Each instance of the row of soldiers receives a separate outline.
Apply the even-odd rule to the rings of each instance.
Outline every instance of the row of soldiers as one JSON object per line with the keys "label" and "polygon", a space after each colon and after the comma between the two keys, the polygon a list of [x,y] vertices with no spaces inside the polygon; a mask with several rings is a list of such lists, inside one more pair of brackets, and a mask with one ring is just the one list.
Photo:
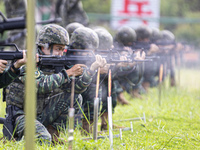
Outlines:
{"label": "row of soldiers", "polygon": [[[68,110],[70,106],[72,77],[76,75],[75,82],[75,87],[74,106],[76,114],[81,110],[85,113],[82,116],[82,123],[83,133],[87,134],[92,132],[93,115],[97,73],[98,68],[100,68],[100,85],[99,92],[100,104],[99,116],[101,116],[101,130],[107,130],[108,110],[107,102],[108,90],[108,70],[111,69],[112,75],[112,109],[113,113],[118,101],[123,104],[130,104],[125,99],[123,95],[124,90],[131,94],[132,96],[141,98],[141,93],[147,92],[149,87],[157,86],[158,82],[156,79],[158,78],[160,64],[165,64],[166,70],[170,70],[171,84],[173,87],[175,85],[174,62],[172,61],[177,51],[183,48],[176,43],[174,35],[169,31],[163,30],[163,31],[145,26],[140,27],[134,30],[130,27],[126,26],[119,28],[113,37],[104,27],[88,28],[86,24],[81,24],[77,22],[73,22],[63,26],[52,24],[48,24],[42,27],[37,34],[36,46],[38,55],[65,55],[67,49],[79,49],[83,55],[88,55],[86,50],[92,50],[95,54],[96,60],[91,64],[84,64],[66,65],[57,72],[54,68],[43,66],[38,66],[35,72],[37,92],[37,105],[36,132],[37,137],[41,142],[54,143],[61,141],[59,135],[63,128],[66,129],[66,125],[68,118]],[[14,135],[15,140],[21,140],[24,133],[24,93],[24,87],[26,75],[26,53],[23,52],[24,58],[16,61],[10,67],[6,68],[7,60],[0,60],[0,87],[4,89],[4,97],[7,109],[11,109],[13,117],[13,125],[16,129]],[[120,54],[119,63],[108,62],[104,56],[105,54],[116,55],[113,53],[109,54],[111,50]],[[142,62],[146,61],[145,56],[148,60],[145,64],[144,72],[142,72],[141,67]],[[129,59],[134,61],[128,62]]]}
{"label": "row of soldiers", "polygon": [[[66,129],[66,125],[68,117],[68,110],[70,106],[72,75],[76,76],[75,83],[75,88],[74,107],[77,114],[80,109],[82,109],[84,113],[82,120],[82,127],[86,134],[92,132],[91,124],[93,123],[93,116],[95,92],[96,88],[97,70],[100,66],[100,85],[99,94],[101,109],[99,114],[102,120],[101,125],[101,130],[107,130],[108,108],[107,104],[108,86],[108,70],[112,69],[112,101],[113,113],[117,103],[117,98],[120,94],[123,98],[123,90],[125,90],[129,93],[136,93],[143,88],[147,91],[149,86],[155,86],[156,84],[155,80],[159,69],[155,64],[160,64],[169,63],[170,69],[173,70],[173,66],[170,61],[164,59],[169,54],[170,58],[174,54],[175,46],[175,39],[173,34],[168,31],[161,31],[157,32],[159,36],[156,42],[149,42],[151,38],[155,40],[156,36],[153,37],[152,30],[145,26],[139,28],[135,30],[127,26],[121,27],[116,33],[114,38],[105,28],[99,27],[92,29],[84,26],[78,23],[71,23],[64,28],[55,24],[49,24],[42,27],[37,35],[36,45],[37,47],[37,53],[40,55],[65,55],[66,49],[80,49],[83,55],[87,50],[91,50],[95,53],[96,61],[91,64],[76,64],[72,66],[62,66],[64,67],[55,73],[55,69],[43,66],[37,66],[37,69],[35,73],[37,91],[37,109],[36,130],[36,134],[39,140],[50,142],[58,142],[59,133],[62,128]],[[16,61],[9,68],[5,70],[6,61],[1,59],[1,88],[5,87],[5,99],[7,108],[11,108],[13,117],[13,124],[16,128],[14,135],[17,141],[23,137],[25,116],[24,109],[24,88],[26,73],[26,66],[24,65],[26,62],[26,55],[24,51],[24,58]],[[145,63],[145,67],[143,76],[140,75],[139,66],[137,61],[145,61],[145,53],[147,58],[151,56],[160,56],[164,55],[163,59],[157,59],[161,62],[155,61]],[[112,50],[120,54],[119,63],[107,62],[103,55]],[[174,80],[174,72],[171,70],[172,84]],[[125,61],[130,59],[130,55],[135,61],[131,62]]]}

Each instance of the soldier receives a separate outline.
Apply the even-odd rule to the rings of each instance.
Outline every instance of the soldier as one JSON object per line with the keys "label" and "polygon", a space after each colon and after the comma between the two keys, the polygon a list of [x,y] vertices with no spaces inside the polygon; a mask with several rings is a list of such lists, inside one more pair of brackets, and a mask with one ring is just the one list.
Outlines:
{"label": "soldier", "polygon": [[[133,44],[136,40],[137,36],[136,33],[131,27],[127,26],[120,27],[117,31],[115,38],[115,42],[114,46],[115,48],[120,50],[122,54],[123,53],[127,54],[130,56],[134,54],[132,53],[138,53],[138,52],[132,49],[133,45]],[[126,73],[123,77],[118,79],[118,80],[120,84],[127,92],[135,97],[137,97],[141,98],[141,97],[136,91],[137,88],[138,90],[138,86],[139,82],[141,79],[139,75],[139,67],[140,66],[136,65],[134,70],[130,71],[131,72],[126,72]]]}
{"label": "soldier", "polygon": [[[38,67],[35,73],[36,78],[37,96],[37,120],[35,120],[36,126],[36,135],[39,140],[45,142],[52,142],[57,144],[59,136],[59,129],[66,128],[66,124],[71,93],[71,81],[70,77],[76,76],[75,86],[74,105],[76,112],[78,109],[79,102],[81,106],[81,99],[80,94],[85,91],[87,87],[91,83],[92,77],[95,73],[95,70],[100,66],[105,64],[104,60],[99,56],[97,60],[88,68],[85,68],[86,66],[82,64],[77,64],[73,66],[67,66],[61,69],[58,73],[54,73],[55,70],[52,68]],[[62,27],[58,25],[53,24],[49,24],[42,27],[42,28],[38,34],[36,42],[39,54],[44,55],[62,55],[65,48],[69,43],[69,37],[67,31]],[[24,74],[25,67],[20,69],[21,73],[20,77],[8,86],[6,96],[6,103],[7,107],[12,107],[14,119],[14,125],[16,128],[14,135],[15,139],[19,140],[23,137],[24,127],[24,98],[24,94],[25,72]]]}
{"label": "soldier", "polygon": [[[21,17],[25,17],[26,11],[26,5],[25,0],[4,0],[5,7],[7,19],[8,18]],[[14,43],[21,49],[25,49],[26,45],[26,41],[25,37],[24,32],[23,30],[12,30],[14,31],[9,31],[9,37],[18,34],[23,35],[19,38],[14,40],[13,43]]]}
{"label": "soldier", "polygon": [[[98,47],[99,41],[97,34],[91,29],[86,27],[80,27],[76,29],[75,29],[73,33],[72,34],[70,44],[70,48],[73,49],[79,49],[83,50],[83,54],[85,49],[93,51]],[[87,90],[82,93],[83,101],[83,107],[85,115],[89,118],[89,121],[91,117],[92,116],[88,117],[89,112],[85,110],[88,109],[92,108],[93,111],[93,104],[94,96],[93,98],[94,93],[93,93],[96,87],[95,83],[93,82],[96,78],[96,76],[93,76],[92,81],[92,82],[90,85]],[[85,129],[89,134],[89,126],[86,119],[82,119],[82,123],[83,129]],[[89,104],[89,108],[88,105],[86,103],[88,102],[86,101],[93,102]],[[92,90],[92,94],[90,91],[91,87],[93,87]],[[84,53],[88,55],[90,54]]]}
{"label": "soldier", "polygon": [[[162,30],[160,34],[161,34],[161,38],[157,41],[157,44],[159,48],[162,53],[162,55],[164,55],[161,63],[167,67],[163,67],[166,68],[170,71],[170,86],[176,86],[175,75],[175,58],[176,50],[175,37],[173,33],[168,30]],[[165,70],[165,77],[167,74],[167,70]]]}
{"label": "soldier", "polygon": [[[159,63],[159,58],[154,57],[156,58],[151,62],[145,63],[145,67],[143,77],[144,75],[144,80],[142,84],[146,91],[147,92],[149,87],[153,87],[157,86],[158,82],[158,80],[156,80],[156,76],[160,75],[159,74],[159,69],[160,67],[158,61]],[[161,37],[159,29],[155,28],[151,28],[151,35],[149,39],[150,39],[149,44],[149,49],[151,45],[150,44],[156,44],[157,42]],[[158,56],[159,51],[160,52],[157,48],[153,49],[151,47],[151,50],[147,50],[147,55],[151,57],[152,56]]]}
{"label": "soldier", "polygon": [[20,59],[18,60],[8,68],[6,70],[6,66],[8,62],[5,60],[0,60],[0,88],[3,88],[10,84],[13,80],[19,76],[20,72],[19,73],[19,68],[26,63],[26,55],[24,50],[23,53],[23,59]]}
{"label": "soldier", "polygon": [[60,14],[62,18],[63,22],[63,25],[64,27],[69,24],[73,22],[77,22],[83,24],[84,26],[88,26],[89,22],[89,20],[87,15],[83,8],[81,0],[65,0],[62,3],[61,7],[60,5]]}
{"label": "soldier", "polygon": [[[121,53],[125,53],[126,52],[130,54],[130,56],[133,52],[133,50],[131,48],[133,44],[133,43],[136,39],[136,34],[134,30],[130,27],[128,26],[124,26],[120,28],[119,28],[116,33],[115,37],[114,48],[119,50]],[[123,89],[124,89],[129,93],[131,87],[130,82],[127,82],[128,77],[127,77],[129,73],[131,74],[132,82],[136,82],[134,80],[138,81],[137,80],[138,78],[136,74],[137,74],[137,69],[135,70],[130,72],[125,74],[125,76],[114,81],[116,86],[117,86],[116,91],[117,89],[117,98],[120,103],[125,104],[129,104],[127,100],[124,97],[123,93]]]}
{"label": "soldier", "polygon": [[[137,40],[134,46],[132,47],[140,51],[144,50],[148,56],[155,52],[159,51],[159,49],[156,45],[151,43],[150,39],[152,34],[152,30],[149,27],[145,26],[140,26],[135,30],[137,35]],[[143,81],[140,83],[139,88],[134,90],[133,93],[137,93],[136,94],[144,88],[146,93],[147,91],[148,93],[148,88],[150,87],[149,78],[151,78],[151,76],[153,76],[148,74],[151,73],[153,68],[153,63],[148,62],[146,63],[145,64],[143,76]]]}

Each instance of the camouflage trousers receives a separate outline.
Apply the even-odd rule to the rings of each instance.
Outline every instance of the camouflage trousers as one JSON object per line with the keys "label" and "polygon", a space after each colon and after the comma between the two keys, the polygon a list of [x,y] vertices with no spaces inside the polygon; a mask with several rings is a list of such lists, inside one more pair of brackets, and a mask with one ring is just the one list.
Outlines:
{"label": "camouflage trousers", "polygon": [[[82,115],[85,117],[89,120],[93,120],[94,112],[94,100],[96,96],[96,84],[90,84],[90,85],[87,89],[86,91],[81,94],[83,98],[83,104],[82,106],[84,114]],[[99,107],[100,105],[101,99],[101,95],[102,89],[100,86],[98,93],[99,101]]]}
{"label": "camouflage trousers", "polygon": [[157,86],[158,82],[158,80],[156,80],[156,77],[159,73],[159,67],[157,62],[155,61],[156,62],[151,62],[145,63],[145,67],[143,77],[144,77],[143,80],[144,78],[143,82],[147,82],[150,83],[150,87],[154,87]]}
{"label": "camouflage trousers", "polygon": [[[59,130],[62,128],[66,128],[66,126],[68,118],[68,111],[70,107],[70,105],[71,93],[60,93],[56,95],[55,95],[50,98],[48,103],[45,106],[42,112],[42,113],[37,115],[37,120],[35,120],[36,132],[36,137],[41,141],[45,143],[47,143],[51,142],[51,136],[47,130],[46,128],[48,125],[52,125],[55,129]],[[20,116],[18,112],[17,114],[18,116],[16,119],[15,124],[16,126],[15,137],[19,140],[23,137],[25,125],[25,121],[24,114],[22,110],[17,111],[20,112],[21,115]],[[75,94],[74,97],[75,97],[74,104],[75,112],[77,112],[81,106],[82,104],[82,98],[80,94]]]}
{"label": "camouflage trousers", "polygon": [[[42,113],[37,115],[37,119],[46,127],[49,125],[51,125],[56,129],[60,130],[62,128],[66,129],[66,125],[68,120],[68,111],[70,107],[71,95],[71,93],[67,93],[69,92],[65,93],[60,93],[51,97],[48,103],[45,105],[43,110]],[[74,94],[74,99],[73,106],[75,110],[75,112],[76,114],[81,107],[82,105],[82,96],[79,94]]]}
{"label": "camouflage trousers", "polygon": [[[94,114],[94,100],[96,96],[96,84],[91,84],[87,89],[86,91],[82,93],[83,99],[83,109],[84,113],[83,116],[87,118],[89,120],[93,120]],[[107,82],[103,82],[100,87],[99,90],[99,96],[98,94],[99,100],[99,108],[98,112],[99,116],[101,111],[101,113],[105,112],[108,112],[108,106],[107,102],[108,92],[108,84]],[[112,91],[111,95],[112,99],[112,110],[114,113],[114,108],[116,107],[117,101],[116,90],[113,89],[115,89],[114,82],[112,85]]]}
{"label": "camouflage trousers", "polygon": [[[42,143],[45,143],[50,144],[51,142],[51,136],[49,132],[47,130],[44,125],[37,120],[35,120],[36,135],[36,139]],[[25,115],[21,115],[16,118],[15,127],[16,125],[14,136],[15,137],[17,141],[22,139],[22,138],[24,134],[25,124]]]}
{"label": "camouflage trousers", "polygon": [[[108,104],[107,100],[108,94],[108,82],[104,82],[102,85],[102,102],[101,113],[108,112]],[[117,100],[116,87],[114,82],[112,82],[111,94],[112,100],[112,111],[114,114],[114,108],[115,108],[117,104]]]}

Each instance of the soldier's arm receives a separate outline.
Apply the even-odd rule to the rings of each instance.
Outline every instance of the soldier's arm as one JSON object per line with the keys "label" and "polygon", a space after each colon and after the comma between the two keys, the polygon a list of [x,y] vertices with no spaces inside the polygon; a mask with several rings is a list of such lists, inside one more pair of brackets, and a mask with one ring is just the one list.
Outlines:
{"label": "soldier's arm", "polygon": [[5,68],[7,63],[8,62],[4,60],[0,60],[0,88],[3,88],[7,86],[16,78],[20,75],[20,69],[18,69],[26,63],[26,55],[24,50],[23,52],[23,58],[18,60],[7,69],[5,71]]}
{"label": "soldier's arm", "polygon": [[3,88],[10,84],[12,82],[13,82],[14,79],[18,77],[20,72],[16,72],[16,73],[12,71],[11,66],[9,68],[4,71],[4,72],[0,74],[0,88]]}

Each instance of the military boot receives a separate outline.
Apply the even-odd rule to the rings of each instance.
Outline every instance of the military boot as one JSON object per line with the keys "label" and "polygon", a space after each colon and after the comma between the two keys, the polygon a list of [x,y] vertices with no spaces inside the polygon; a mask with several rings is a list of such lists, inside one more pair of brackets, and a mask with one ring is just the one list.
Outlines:
{"label": "military boot", "polygon": [[148,91],[150,87],[150,83],[148,82],[144,82],[143,81],[142,86],[147,93],[148,93]]}
{"label": "military boot", "polygon": [[130,94],[131,94],[132,97],[135,98],[143,99],[141,95],[139,93],[139,89],[133,89]]}
{"label": "military boot", "polygon": [[63,139],[59,138],[60,136],[60,135],[57,129],[56,129],[51,125],[50,124],[47,128],[48,132],[51,134],[52,142],[53,145],[59,144],[63,144],[67,142],[68,141],[66,141]]}
{"label": "military boot", "polygon": [[171,87],[175,87],[176,85],[175,79],[174,78],[170,78],[170,85]]}
{"label": "military boot", "polygon": [[108,116],[108,112],[104,112],[101,117],[101,131],[106,130],[107,130]]}
{"label": "military boot", "polygon": [[117,95],[117,99],[120,104],[125,105],[130,105],[130,104],[125,98],[123,94],[123,92],[121,92]]}
{"label": "military boot", "polygon": [[82,124],[83,132],[82,133],[86,135],[90,134],[91,132],[92,134],[92,128],[93,120],[89,120],[89,123],[85,118],[83,119],[82,120]]}

